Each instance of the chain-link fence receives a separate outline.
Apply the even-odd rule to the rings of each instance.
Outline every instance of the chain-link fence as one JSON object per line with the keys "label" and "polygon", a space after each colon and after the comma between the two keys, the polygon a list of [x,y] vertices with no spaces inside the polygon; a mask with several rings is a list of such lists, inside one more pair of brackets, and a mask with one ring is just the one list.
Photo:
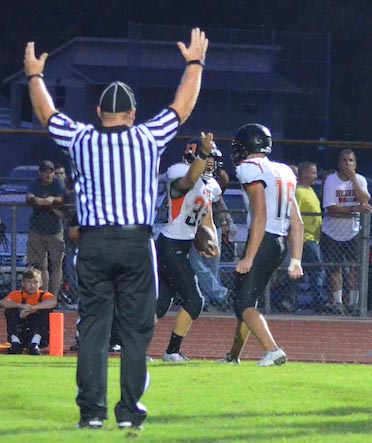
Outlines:
{"label": "chain-link fence", "polygon": [[32,218],[33,210],[24,203],[26,195],[2,195],[0,199],[9,201],[0,203],[0,218],[1,222],[0,241],[0,299],[12,290],[18,289],[21,285],[22,274],[28,267],[36,267],[42,271],[43,289],[48,290],[57,295],[61,308],[76,309],[78,300],[77,289],[77,282],[74,264],[78,245],[68,238],[68,222],[71,205],[67,205],[56,208],[39,211],[39,218]]}
{"label": "chain-link fence", "polygon": [[[369,268],[370,254],[370,214],[353,214],[341,217],[332,216],[342,223],[337,227],[339,234],[353,222],[357,224],[361,221],[361,228],[358,234],[351,240],[332,243],[324,241],[324,234],[320,243],[305,241],[302,264],[305,275],[298,282],[289,279],[287,270],[290,258],[290,249],[281,265],[273,275],[265,292],[259,300],[260,309],[267,314],[273,314],[366,316],[372,308],[372,274]],[[201,289],[206,301],[205,311],[232,314],[232,301],[235,291],[235,271],[236,263],[243,254],[248,231],[246,225],[247,214],[245,210],[232,209],[227,212],[232,216],[236,231],[234,236],[224,236],[221,245],[221,255],[218,269],[217,278],[219,285],[215,283],[214,278],[202,271],[197,273]],[[341,281],[342,287],[341,299],[337,302],[333,295],[335,289],[334,284],[338,277]],[[165,210],[163,207],[159,212],[157,220],[157,233],[165,221]],[[315,217],[320,215],[308,213],[308,217]],[[330,217],[326,213],[323,218]]]}
{"label": "chain-link fence", "polygon": [[[290,280],[287,271],[290,252],[272,278],[260,301],[260,307],[265,314],[340,315],[351,315],[366,316],[372,308],[372,274],[369,268],[370,254],[370,214],[352,214],[343,217],[331,216],[338,223],[337,232],[341,236],[348,234],[342,230],[349,228],[351,223],[360,223],[361,227],[357,236],[349,240],[332,243],[323,236],[320,245],[305,243],[303,260],[304,278],[295,282]],[[232,298],[235,292],[235,265],[243,253],[247,234],[246,220],[247,214],[244,209],[228,209],[233,222],[232,229],[221,228],[221,256],[214,268],[215,282],[211,281],[208,276],[199,274],[200,285],[206,300],[205,312],[232,314]],[[29,222],[32,209],[21,202],[1,202],[0,207],[0,217],[3,225],[0,225],[0,297],[19,287],[22,274],[28,266],[33,265],[26,253],[30,239]],[[74,262],[77,250],[76,245],[64,235],[65,253],[61,260],[62,272],[58,298],[62,308],[77,309],[78,296]],[[58,260],[53,261],[53,241],[48,240],[52,250],[47,252],[48,263],[46,268],[50,283],[56,270],[52,267]],[[156,237],[166,220],[166,209],[163,205],[158,211],[154,231]],[[342,280],[341,307],[334,298],[334,285],[337,278]],[[309,218],[320,214],[308,214]],[[323,214],[324,219],[330,215]],[[40,226],[42,231],[46,226]]]}

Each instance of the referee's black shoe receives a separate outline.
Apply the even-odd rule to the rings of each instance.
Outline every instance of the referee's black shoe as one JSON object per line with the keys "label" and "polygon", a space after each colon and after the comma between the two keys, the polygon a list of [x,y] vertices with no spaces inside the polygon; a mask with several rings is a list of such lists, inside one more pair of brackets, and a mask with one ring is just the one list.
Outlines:
{"label": "referee's black shoe", "polygon": [[77,428],[82,428],[97,429],[101,429],[103,426],[103,420],[99,418],[95,417],[93,417],[91,418],[81,419],[77,425]]}
{"label": "referee's black shoe", "polygon": [[130,414],[128,411],[124,411],[119,402],[115,405],[115,414],[117,421],[119,429],[143,430],[143,423],[147,416],[147,412],[145,407],[139,402],[137,402],[138,413],[134,414]]}
{"label": "referee's black shoe", "polygon": [[124,422],[118,422],[118,428],[121,429],[126,430],[124,429],[131,430],[136,430],[140,431],[144,430],[144,426],[142,425],[138,425],[131,423],[133,422],[126,421],[122,421]]}

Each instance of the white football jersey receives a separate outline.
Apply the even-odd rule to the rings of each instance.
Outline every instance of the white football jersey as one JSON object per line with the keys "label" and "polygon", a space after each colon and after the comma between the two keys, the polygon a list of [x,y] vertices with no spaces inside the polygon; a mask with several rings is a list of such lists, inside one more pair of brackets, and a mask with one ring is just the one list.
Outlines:
{"label": "white football jersey", "polygon": [[244,160],[241,164],[236,167],[236,174],[240,182],[243,187],[254,183],[261,182],[264,188],[266,203],[266,227],[264,231],[286,237],[289,226],[292,207],[296,186],[296,177],[290,168],[286,164],[271,161],[266,157],[256,157]]}
{"label": "white football jersey", "polygon": [[[323,192],[323,205],[325,213],[328,213],[328,207],[336,205],[339,206],[355,206],[359,204],[356,198],[353,182],[350,180],[341,180],[336,172],[327,177],[324,183]],[[360,220],[359,216],[345,217],[324,217],[322,227],[322,232],[323,232],[335,240],[340,241],[346,241],[350,240],[356,236],[360,229]],[[359,174],[356,174],[356,178],[360,186],[364,191],[368,192],[368,186],[365,178]]]}
{"label": "white football jersey", "polygon": [[205,183],[202,178],[199,178],[194,187],[185,194],[179,198],[172,198],[170,194],[171,183],[176,180],[185,176],[190,166],[184,163],[179,163],[170,167],[167,172],[168,178],[167,188],[168,214],[168,223],[162,228],[161,233],[168,238],[182,240],[193,240],[195,236],[197,229],[203,218],[207,213],[211,203],[217,201],[220,197],[222,192],[218,183],[214,178],[210,178],[208,182]]}

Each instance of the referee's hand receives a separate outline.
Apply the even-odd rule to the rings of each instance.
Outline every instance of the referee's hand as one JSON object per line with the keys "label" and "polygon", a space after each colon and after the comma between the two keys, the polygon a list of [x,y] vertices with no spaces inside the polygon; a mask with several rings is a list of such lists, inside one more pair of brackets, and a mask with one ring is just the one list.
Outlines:
{"label": "referee's hand", "polygon": [[191,40],[188,48],[183,42],[177,42],[178,47],[182,54],[185,59],[186,63],[193,60],[198,60],[205,61],[206,54],[209,42],[205,35],[205,33],[198,28],[194,28],[191,32]]}
{"label": "referee's hand", "polygon": [[34,42],[28,42],[25,50],[24,63],[24,67],[25,75],[27,76],[35,74],[42,74],[44,70],[45,63],[48,56],[48,54],[46,53],[41,54],[40,58],[36,58],[35,53],[35,46]]}

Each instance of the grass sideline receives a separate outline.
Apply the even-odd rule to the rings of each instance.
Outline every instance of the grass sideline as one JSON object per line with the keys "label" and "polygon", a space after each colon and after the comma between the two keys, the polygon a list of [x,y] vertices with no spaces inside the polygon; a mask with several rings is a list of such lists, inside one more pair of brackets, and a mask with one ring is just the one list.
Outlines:
{"label": "grass sideline", "polygon": [[88,443],[122,442],[129,438],[138,442],[175,443],[245,442],[256,443],[276,442],[349,443],[372,442],[372,398],[371,367],[367,365],[352,365],[297,363],[289,363],[281,367],[259,368],[255,362],[243,362],[240,366],[217,364],[213,361],[194,360],[187,364],[168,364],[158,361],[148,364],[152,380],[149,391],[143,397],[149,416],[143,432],[118,431],[112,409],[119,396],[119,358],[110,358],[109,369],[109,417],[103,430],[82,430],[74,428],[78,418],[78,410],[74,402],[76,393],[75,378],[76,357],[57,358],[46,356],[41,357],[0,355],[0,440],[9,443],[61,443],[70,442]]}

